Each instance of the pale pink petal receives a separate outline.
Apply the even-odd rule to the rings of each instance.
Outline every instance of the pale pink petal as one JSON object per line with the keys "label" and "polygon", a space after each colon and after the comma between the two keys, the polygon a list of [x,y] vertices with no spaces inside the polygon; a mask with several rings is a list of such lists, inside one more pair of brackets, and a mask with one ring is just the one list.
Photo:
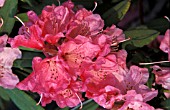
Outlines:
{"label": "pale pink petal", "polygon": [[99,33],[99,31],[101,31],[104,26],[104,22],[100,16],[101,15],[95,14],[93,14],[89,16],[84,19],[84,20],[88,22],[88,25],[90,29],[91,34],[93,35]]}
{"label": "pale pink petal", "polygon": [[166,32],[164,37],[162,41],[161,40],[160,48],[163,52],[168,53],[168,59],[170,62],[170,30],[169,28]]}
{"label": "pale pink petal", "polygon": [[100,93],[101,95],[95,97],[95,96],[94,94],[93,100],[99,104],[101,106],[107,109],[111,109],[113,106],[115,101],[117,101],[121,100],[122,96],[121,98],[121,95],[119,95],[120,93],[119,89],[113,87],[108,85],[109,86],[107,86],[99,91],[102,91]]}
{"label": "pale pink petal", "polygon": [[27,15],[30,21],[34,22],[35,24],[36,22],[36,21],[40,20],[39,19],[38,15],[33,11],[29,11],[28,10]]}
{"label": "pale pink petal", "polygon": [[153,71],[152,71],[155,75],[155,80],[157,84],[161,84],[164,88],[170,90],[170,68],[168,67],[160,67],[156,65],[152,67],[153,69]]}
{"label": "pale pink petal", "polygon": [[13,89],[19,81],[18,77],[12,73],[11,66],[12,68],[13,62],[14,60],[18,58],[21,58],[21,51],[18,50],[20,49],[14,48],[4,47],[2,51],[0,51],[0,86],[5,87],[3,88]]}
{"label": "pale pink petal", "polygon": [[0,48],[7,46],[6,45],[6,44],[8,37],[7,35],[2,35],[4,36],[0,36]]}
{"label": "pale pink petal", "polygon": [[121,110],[132,109],[135,110],[154,110],[154,108],[148,104],[144,102],[143,103],[143,98],[141,94],[137,94],[135,90],[131,90],[126,92],[128,93],[125,95],[124,96],[125,102],[122,107],[117,110]]}
{"label": "pale pink petal", "polygon": [[0,0],[0,7],[3,7],[6,0]]}
{"label": "pale pink petal", "polygon": [[110,36],[113,40],[114,41],[115,40],[119,42],[125,39],[125,34],[123,34],[123,30],[122,30],[118,28],[117,29],[115,25],[110,26],[112,27],[108,27],[102,32]]}

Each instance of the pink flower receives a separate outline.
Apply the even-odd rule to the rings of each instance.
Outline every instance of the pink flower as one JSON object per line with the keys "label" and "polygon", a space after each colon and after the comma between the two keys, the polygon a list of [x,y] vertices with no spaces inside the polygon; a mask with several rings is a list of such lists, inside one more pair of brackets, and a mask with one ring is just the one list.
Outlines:
{"label": "pink flower", "polygon": [[153,71],[152,71],[155,75],[155,80],[157,84],[161,84],[164,88],[170,90],[170,68],[168,67],[160,67],[156,65],[152,67],[153,69]]}
{"label": "pink flower", "polygon": [[126,66],[126,58],[127,54],[125,50],[122,50],[114,54],[110,54],[104,57],[98,57],[95,62],[91,64],[88,68],[86,66],[86,68],[81,75],[81,78],[83,82],[87,89],[86,90],[86,96],[93,99],[100,105],[108,109],[110,109],[113,107],[114,103],[115,102],[123,100],[121,96],[126,95],[128,90],[133,90],[142,96],[142,102],[141,103],[148,101],[155,97],[157,95],[157,91],[149,89],[148,87],[144,85],[147,81],[149,76],[148,70],[145,68],[140,68],[136,66],[131,66],[129,71]]}
{"label": "pink flower", "polygon": [[168,59],[170,62],[170,30],[169,28],[166,32],[164,37],[162,41],[161,40],[160,49],[166,53],[168,53]]}
{"label": "pink flower", "polygon": [[46,6],[43,10],[41,15],[39,16],[34,12],[33,11],[29,11],[27,14],[29,19],[29,21],[25,23],[25,26],[22,26],[19,31],[19,34],[21,34],[17,36],[13,39],[10,39],[9,42],[10,43],[12,47],[24,46],[25,47],[34,48],[40,50],[47,50],[45,45],[49,43],[51,45],[56,45],[60,39],[61,38],[65,37],[63,33],[65,33],[67,29],[67,26],[74,14],[74,13],[69,5],[71,5],[70,1],[68,4],[66,2],[64,6],[57,6],[57,7],[54,5],[50,6]]}
{"label": "pink flower", "polygon": [[82,83],[78,81],[71,81],[69,86],[67,88],[63,89],[61,89],[55,93],[55,99],[54,99],[58,105],[59,107],[63,108],[68,106],[69,107],[73,107],[77,106],[80,102],[81,101],[85,99],[82,98],[82,94],[81,93],[83,89],[82,88]]}
{"label": "pink flower", "polygon": [[120,81],[121,85],[119,88],[123,94],[127,94],[125,93],[129,90],[134,90],[138,93],[142,95],[143,97],[144,102],[148,101],[155,97],[156,95],[157,97],[157,91],[149,89],[148,87],[144,85],[147,81],[149,77],[149,74],[147,69],[145,68],[140,68],[136,66],[131,66],[129,71],[127,72],[129,73],[124,74],[124,79],[121,83]]}
{"label": "pink flower", "polygon": [[91,62],[96,56],[97,58],[98,52],[99,54],[100,49],[98,45],[95,45],[90,42],[90,40],[83,36],[80,35],[78,36],[73,40],[67,41],[69,42],[64,42],[61,46],[60,48],[59,46],[59,54],[65,61],[69,66],[69,67],[76,69],[77,72],[79,68],[81,68],[83,62]]}
{"label": "pink flower", "polygon": [[0,86],[5,87],[3,88],[13,89],[19,81],[18,77],[17,76],[13,74],[11,69],[13,64],[13,61],[18,58],[21,58],[21,54],[20,50],[16,48],[4,47],[6,44],[6,43],[8,36],[6,35],[4,35],[0,37]]}
{"label": "pink flower", "polygon": [[[90,65],[87,67],[86,68],[80,76],[83,82],[87,89],[86,90],[86,97],[94,99],[97,103],[105,108],[110,109],[111,109],[114,104],[114,102],[119,101],[121,100],[122,96],[120,89],[117,87],[119,87],[121,83],[120,83],[118,78],[122,78],[123,80],[123,77],[121,73],[121,67],[117,64],[117,60],[116,55],[112,54],[109,55],[105,57],[98,57],[95,62]],[[114,74],[117,73],[117,76]],[[122,50],[121,52],[123,52]],[[121,75],[118,75],[119,74]]]}
{"label": "pink flower", "polygon": [[78,35],[86,36],[90,35],[94,35],[98,33],[100,32],[98,31],[101,31],[104,26],[104,22],[101,18],[100,15],[96,14],[94,14],[90,11],[88,11],[84,8],[83,8],[79,10],[78,10],[75,15],[73,20],[70,23],[68,27],[68,32],[66,34],[67,37],[75,38]]}
{"label": "pink flower", "polygon": [[24,30],[22,35],[18,35],[14,38],[10,38],[8,42],[10,43],[11,47],[17,47],[22,46],[26,47],[33,48],[40,50],[42,50],[44,46],[44,43],[42,37],[41,39],[42,32],[40,28],[38,27],[40,26],[34,25],[32,26],[31,27],[30,25],[29,30]]}
{"label": "pink flower", "polygon": [[[33,92],[36,92],[41,95],[42,99],[41,102],[44,107],[47,103],[49,103],[53,100],[62,108],[67,106],[72,107],[77,105],[80,101],[78,97],[81,97],[79,93],[79,92],[81,88],[81,83],[76,82],[74,79],[74,82],[71,75],[69,72],[69,67],[60,59],[59,60],[58,56],[51,58],[47,58],[43,60],[41,58],[37,57],[36,56],[33,60],[33,72],[26,78],[17,85],[18,88],[22,90],[29,90]],[[75,94],[79,94],[78,96]]]}

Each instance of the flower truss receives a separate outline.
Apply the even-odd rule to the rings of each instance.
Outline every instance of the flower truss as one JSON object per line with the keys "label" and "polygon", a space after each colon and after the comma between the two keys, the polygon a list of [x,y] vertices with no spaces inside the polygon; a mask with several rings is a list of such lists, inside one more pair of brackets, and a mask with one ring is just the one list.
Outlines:
{"label": "flower truss", "polygon": [[[148,81],[149,73],[147,68],[143,68],[133,65],[128,69],[126,63],[127,52],[124,50],[118,50],[118,44],[126,40],[122,30],[113,25],[104,29],[104,22],[99,14],[93,14],[93,11],[89,11],[84,8],[75,9],[74,4],[70,1],[68,1],[59,6],[51,5],[53,6],[47,6],[43,9],[41,14],[38,16],[35,12],[31,11],[27,13],[29,21],[23,24],[23,25],[19,30],[19,34],[13,38],[8,40],[12,48],[22,46],[39,50],[43,52],[46,58],[34,57],[32,64],[33,72],[25,79],[17,84],[17,88],[38,93],[41,97],[40,101],[43,107],[54,100],[60,108],[68,107],[74,107],[83,101],[82,93],[86,93],[86,97],[93,100],[101,106],[107,109],[111,109],[115,107],[115,103],[122,102],[120,106],[119,110],[131,109],[138,110],[154,110],[154,108],[146,103],[158,95],[158,91],[148,87],[144,84]],[[161,68],[154,66],[153,68],[156,72],[156,82],[163,85],[166,89],[170,89],[169,79],[165,79],[167,75],[169,77],[168,71],[165,67],[160,73],[155,70]],[[169,54],[167,41],[168,37],[163,39],[160,48]],[[169,32],[168,30],[165,36],[168,36]],[[9,51],[5,47],[4,51]],[[1,52],[0,54],[5,54],[5,52]],[[1,86],[4,84],[0,82]],[[12,78],[11,73],[10,76]]]}

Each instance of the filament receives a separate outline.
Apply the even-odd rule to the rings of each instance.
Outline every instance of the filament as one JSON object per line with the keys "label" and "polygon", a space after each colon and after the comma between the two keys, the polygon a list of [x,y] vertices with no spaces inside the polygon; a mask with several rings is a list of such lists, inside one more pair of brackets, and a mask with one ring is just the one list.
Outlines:
{"label": "filament", "polygon": [[95,3],[95,5],[92,11],[93,13],[97,7],[97,2],[93,2]]}
{"label": "filament", "polygon": [[83,104],[80,98],[76,92],[75,94],[79,100],[79,101],[81,105],[79,109],[81,110],[83,108]]}
{"label": "filament", "polygon": [[170,61],[158,61],[160,62],[156,62],[146,63],[139,63],[139,65],[146,65],[157,64],[162,63],[166,63],[170,62]]}
{"label": "filament", "polygon": [[131,39],[130,37],[124,40],[118,42],[120,43],[125,42]]}
{"label": "filament", "polygon": [[25,24],[24,23],[19,17],[15,16],[14,17],[25,27]]}
{"label": "filament", "polygon": [[170,19],[166,16],[163,17],[168,20],[169,23],[170,21]]}
{"label": "filament", "polygon": [[61,6],[60,0],[57,0],[60,7],[60,4]]}
{"label": "filament", "polygon": [[39,105],[40,104],[43,97],[43,94],[41,93],[39,102],[35,105]]}

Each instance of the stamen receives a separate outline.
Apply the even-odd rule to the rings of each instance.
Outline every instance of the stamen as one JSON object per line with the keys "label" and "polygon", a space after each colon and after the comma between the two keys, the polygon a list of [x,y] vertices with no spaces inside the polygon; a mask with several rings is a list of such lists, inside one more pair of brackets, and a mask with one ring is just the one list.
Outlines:
{"label": "stamen", "polygon": [[41,93],[39,102],[35,105],[39,105],[40,104],[43,97],[43,94]]}
{"label": "stamen", "polygon": [[57,0],[60,7],[60,4],[61,6],[60,0]]}
{"label": "stamen", "polygon": [[0,16],[0,28],[3,26],[4,22],[2,18]]}
{"label": "stamen", "polygon": [[139,63],[139,65],[146,65],[157,64],[162,63],[166,63],[170,62],[170,61],[158,61],[160,62],[156,62],[146,63]]}
{"label": "stamen", "polygon": [[83,104],[80,98],[76,92],[75,94],[79,100],[79,101],[81,105],[79,109],[81,110],[83,108]]}
{"label": "stamen", "polygon": [[94,12],[97,7],[97,2],[93,2],[95,3],[95,6],[93,10],[91,11]]}
{"label": "stamen", "polygon": [[131,39],[130,37],[124,40],[118,42],[120,43],[125,42]]}
{"label": "stamen", "polygon": [[169,23],[170,21],[170,19],[166,16],[163,17],[168,20]]}
{"label": "stamen", "polygon": [[21,23],[25,28],[25,26],[24,22],[19,18],[20,17],[14,16],[20,23],[21,21]]}

